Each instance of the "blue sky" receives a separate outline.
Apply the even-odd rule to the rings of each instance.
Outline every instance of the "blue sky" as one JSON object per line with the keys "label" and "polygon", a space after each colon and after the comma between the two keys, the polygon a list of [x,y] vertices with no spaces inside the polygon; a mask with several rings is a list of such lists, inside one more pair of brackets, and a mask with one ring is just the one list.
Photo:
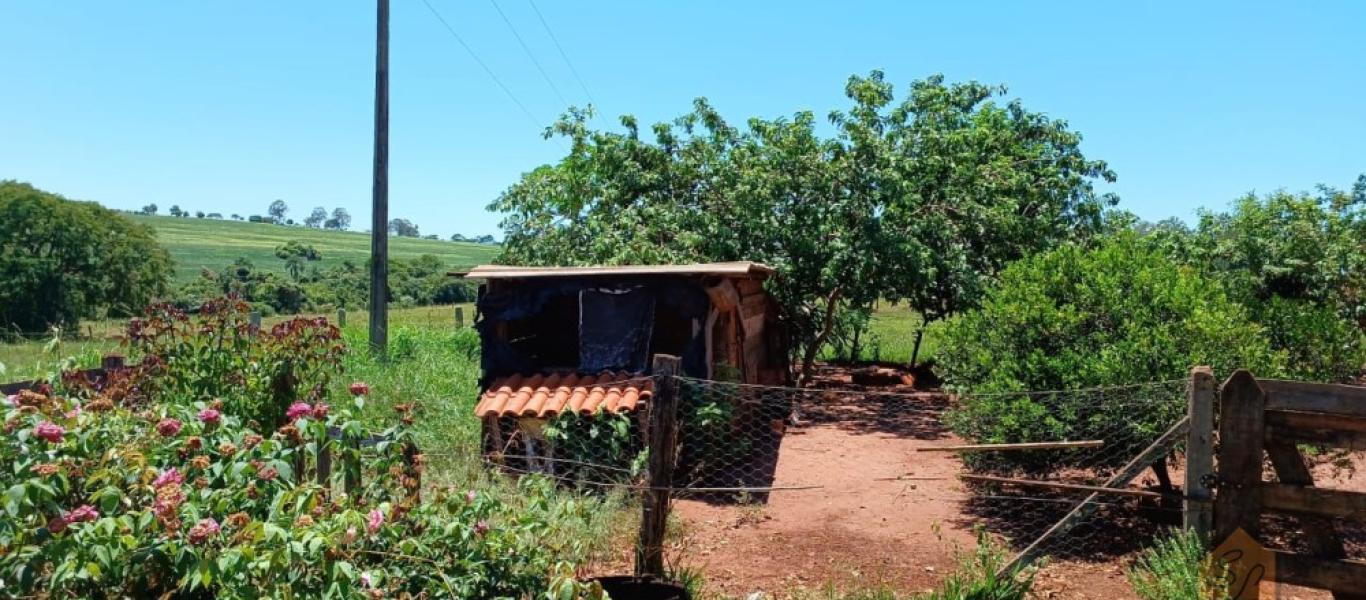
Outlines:
{"label": "blue sky", "polygon": [[[863,2],[578,2],[540,0],[536,3],[609,125],[626,112],[648,123],[685,113],[696,96],[706,96],[732,120],[843,107],[842,86],[848,75],[881,68],[898,85],[938,72],[950,79],[1006,84],[1030,108],[1067,120],[1084,135],[1087,155],[1109,161],[1120,181],[1103,189],[1120,194],[1123,206],[1146,218],[1191,217],[1199,206],[1219,208],[1246,191],[1305,190],[1320,182],[1346,187],[1366,166],[1366,2],[1073,3]],[[374,3],[362,1],[43,2],[2,0],[0,68],[8,85],[0,100],[0,177],[27,180],[45,189],[119,208],[135,208],[149,202],[211,212],[261,214],[272,199],[282,198],[300,218],[313,206],[346,207],[358,228],[369,226]],[[541,139],[539,130],[565,107],[488,0],[429,0],[532,115],[525,115],[418,0],[392,0],[391,216],[411,218],[426,233],[497,233],[498,216],[483,207],[522,173],[563,153],[562,145]],[[587,97],[526,0],[497,1],[567,103],[587,104]]]}

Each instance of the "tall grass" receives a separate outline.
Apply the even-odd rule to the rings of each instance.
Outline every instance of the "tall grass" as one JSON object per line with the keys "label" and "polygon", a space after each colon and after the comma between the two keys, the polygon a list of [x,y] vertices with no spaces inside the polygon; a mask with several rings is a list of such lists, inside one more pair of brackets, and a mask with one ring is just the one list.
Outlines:
{"label": "tall grass", "polygon": [[1215,561],[1198,535],[1190,531],[1175,531],[1169,536],[1158,540],[1155,545],[1144,552],[1128,572],[1128,579],[1136,594],[1144,600],[1227,600],[1229,596],[1226,587],[1225,570]]}
{"label": "tall grass", "polygon": [[[637,512],[630,509],[634,497],[620,490],[582,492],[561,487],[546,500],[521,495],[511,478],[485,468],[482,462],[480,421],[472,413],[477,402],[479,370],[479,340],[475,330],[403,324],[390,329],[387,355],[383,358],[370,351],[364,321],[355,321],[342,331],[350,350],[343,362],[344,374],[334,384],[339,398],[352,381],[363,381],[371,387],[364,417],[377,429],[395,421],[395,404],[415,404],[415,425],[419,447],[428,460],[422,484],[430,491],[479,489],[529,513],[547,514],[554,527],[542,541],[563,559],[582,566],[610,558],[621,548],[630,548],[630,536],[637,527]],[[554,487],[554,482],[544,480],[541,484]]]}

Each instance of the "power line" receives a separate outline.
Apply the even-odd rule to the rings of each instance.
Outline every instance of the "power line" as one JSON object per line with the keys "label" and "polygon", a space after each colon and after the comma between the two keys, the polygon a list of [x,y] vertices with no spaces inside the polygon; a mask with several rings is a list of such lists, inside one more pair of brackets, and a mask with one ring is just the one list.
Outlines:
{"label": "power line", "polygon": [[597,106],[593,98],[586,85],[551,29],[546,20],[537,6],[534,0],[528,0],[529,3],[561,56],[588,99],[590,104]]}
{"label": "power line", "polygon": [[568,107],[569,103],[558,89],[543,67],[510,20],[502,10],[495,0],[489,0],[490,3],[496,10],[532,63],[560,101],[562,106]]}
{"label": "power line", "polygon": [[450,34],[466,51],[470,56],[502,90],[508,97],[532,122],[538,129],[546,126],[536,117],[497,76],[487,64],[483,61],[428,0],[421,0],[428,9]]}

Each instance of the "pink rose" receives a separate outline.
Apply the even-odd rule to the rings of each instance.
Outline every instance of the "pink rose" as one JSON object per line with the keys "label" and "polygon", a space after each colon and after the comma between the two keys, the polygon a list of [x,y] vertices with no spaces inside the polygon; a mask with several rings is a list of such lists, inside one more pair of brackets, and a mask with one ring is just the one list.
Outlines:
{"label": "pink rose", "polygon": [[490,529],[490,526],[487,521],[483,520],[479,520],[474,527],[474,531],[476,535],[482,537],[488,533]]}
{"label": "pink rose", "polygon": [[288,407],[286,416],[288,421],[292,422],[306,415],[310,414],[313,410],[312,406],[307,403],[301,402],[297,402]]}
{"label": "pink rose", "polygon": [[199,420],[207,425],[218,425],[221,421],[221,411],[211,408],[207,408],[199,412],[198,416]]}
{"label": "pink rose", "polygon": [[153,487],[160,488],[169,485],[179,485],[184,482],[184,478],[177,468],[173,467],[163,472],[154,480]]}
{"label": "pink rose", "polygon": [[34,435],[51,443],[60,443],[64,436],[65,432],[64,428],[59,425],[47,421],[43,421],[34,428]]}
{"label": "pink rose", "polygon": [[368,514],[367,530],[372,534],[378,531],[385,521],[384,513],[378,509],[372,509]]}
{"label": "pink rose", "polygon": [[179,420],[172,418],[163,418],[156,426],[158,433],[165,437],[172,437],[178,435],[183,426]]}
{"label": "pink rose", "polygon": [[358,381],[352,383],[349,388],[350,394],[357,396],[369,395],[369,386],[364,382]]}
{"label": "pink rose", "polygon": [[201,520],[192,527],[188,534],[188,541],[193,545],[201,545],[209,538],[219,533],[220,527],[218,523],[212,518],[206,518]]}
{"label": "pink rose", "polygon": [[312,415],[313,419],[321,421],[325,419],[330,409],[330,405],[320,402],[313,406]]}
{"label": "pink rose", "polygon": [[65,514],[63,518],[67,523],[77,523],[98,520],[99,514],[93,506],[89,505],[83,505]]}

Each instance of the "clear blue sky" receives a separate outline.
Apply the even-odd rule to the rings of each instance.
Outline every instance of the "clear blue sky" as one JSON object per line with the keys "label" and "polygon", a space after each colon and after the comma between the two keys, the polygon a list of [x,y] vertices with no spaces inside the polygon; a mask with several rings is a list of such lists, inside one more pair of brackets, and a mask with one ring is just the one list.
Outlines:
{"label": "clear blue sky", "polygon": [[[624,112],[650,123],[686,112],[695,96],[707,96],[733,120],[843,107],[842,85],[848,75],[881,68],[897,85],[940,71],[950,79],[1003,83],[1030,108],[1067,120],[1084,134],[1087,155],[1108,160],[1120,178],[1112,187],[1126,208],[1146,218],[1190,217],[1199,206],[1220,207],[1247,190],[1305,190],[1320,182],[1346,187],[1366,166],[1366,2],[815,3],[811,2],[577,2],[541,0],[537,4],[609,124]],[[0,97],[0,177],[26,180],[46,189],[120,208],[178,204],[188,210],[261,213],[274,197],[287,200],[296,219],[316,205],[348,208],[359,230],[369,223],[374,6],[367,1],[63,2],[3,0],[0,63],[6,86]],[[391,215],[413,219],[424,233],[496,233],[498,218],[483,207],[522,173],[563,153],[561,145],[542,140],[538,132],[564,107],[488,0],[429,0],[535,117],[523,113],[418,0],[393,0]],[[583,105],[587,98],[526,0],[498,2],[567,102]]]}

